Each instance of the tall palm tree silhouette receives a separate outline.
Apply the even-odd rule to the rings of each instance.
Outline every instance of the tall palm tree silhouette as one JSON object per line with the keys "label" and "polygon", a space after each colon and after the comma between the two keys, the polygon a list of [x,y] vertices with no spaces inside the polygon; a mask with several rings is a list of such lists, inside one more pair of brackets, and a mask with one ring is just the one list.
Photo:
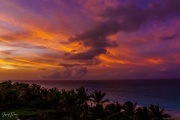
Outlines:
{"label": "tall palm tree silhouette", "polygon": [[98,90],[94,91],[93,95],[92,93],[91,95],[92,99],[91,100],[97,105],[99,105],[110,100],[105,99],[107,100],[103,100],[106,94],[107,93],[103,93],[100,91],[96,91]]}
{"label": "tall palm tree silhouette", "polygon": [[167,114],[164,114],[164,109],[161,109],[159,105],[152,105],[148,108],[150,109],[150,114],[153,119],[154,120],[163,120],[163,118],[170,117],[172,116],[167,116]]}
{"label": "tall palm tree silhouette", "polygon": [[146,107],[140,107],[136,110],[136,114],[135,118],[139,120],[150,120],[150,110]]}

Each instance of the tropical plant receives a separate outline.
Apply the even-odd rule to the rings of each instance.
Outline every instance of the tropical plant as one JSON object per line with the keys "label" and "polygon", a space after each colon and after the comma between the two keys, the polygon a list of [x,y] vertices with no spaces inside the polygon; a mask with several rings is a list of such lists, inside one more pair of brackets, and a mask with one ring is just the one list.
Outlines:
{"label": "tropical plant", "polygon": [[107,93],[103,93],[100,91],[96,91],[98,90],[94,91],[93,95],[92,93],[91,96],[92,99],[90,100],[92,101],[97,105],[103,104],[104,103],[110,100],[105,99],[107,100],[104,100],[104,98],[106,94]]}
{"label": "tropical plant", "polygon": [[57,88],[52,88],[48,90],[47,95],[47,102],[50,104],[51,108],[57,109],[59,105],[59,101],[61,96],[61,94]]}
{"label": "tropical plant", "polygon": [[61,97],[60,102],[63,106],[64,109],[68,111],[69,111],[71,119],[74,120],[74,118],[78,116],[77,113],[78,112],[79,112],[77,108],[77,98],[76,94],[74,90],[69,91],[65,92],[67,91],[63,91]]}
{"label": "tropical plant", "polygon": [[129,115],[134,115],[135,113],[137,103],[133,103],[130,101],[128,101],[124,103],[123,108],[126,114],[127,113]]}
{"label": "tropical plant", "polygon": [[115,113],[119,113],[121,111],[122,107],[119,103],[120,102],[114,102],[116,103],[112,103],[108,105],[105,107],[105,111],[107,116],[111,115]]}
{"label": "tropical plant", "polygon": [[80,119],[84,120],[85,119],[85,115],[86,115],[88,111],[87,111],[89,107],[87,102],[90,100],[90,95],[88,95],[87,91],[88,93],[88,89],[83,88],[85,87],[81,87],[77,89],[76,90],[77,103],[80,111]]}
{"label": "tropical plant", "polygon": [[103,105],[102,104],[110,100],[105,99],[107,100],[104,100],[104,98],[106,94],[107,93],[103,93],[100,91],[96,91],[98,90],[94,91],[93,95],[92,93],[91,96],[91,101],[93,101],[96,105],[94,109],[93,110],[96,117],[97,118],[99,119],[102,118],[100,119],[104,118],[105,114],[103,109]]}
{"label": "tropical plant", "polygon": [[145,107],[139,107],[136,111],[135,120],[150,120],[150,111],[147,107],[143,106]]}
{"label": "tropical plant", "polygon": [[[64,90],[59,91],[57,88],[46,89],[37,84],[19,83],[18,82],[12,83],[11,81],[8,81],[0,83],[0,110],[21,109],[27,109],[31,111],[35,111],[37,113],[29,116],[27,115],[23,117],[18,116],[23,119],[28,119],[32,117],[35,119],[46,119],[81,120],[93,120],[97,119],[104,120],[162,120],[165,118],[170,118],[170,115],[164,113],[164,109],[161,109],[159,105],[152,105],[148,108],[144,106],[140,107],[137,107],[137,103],[133,103],[130,101],[125,102],[122,106],[118,102],[110,104],[105,107],[103,105],[104,102],[109,101],[104,98],[106,94],[100,91],[95,91],[89,95],[88,90],[83,87],[81,87],[75,90],[66,91]],[[89,107],[87,103],[89,100],[93,101],[96,105]]]}
{"label": "tropical plant", "polygon": [[159,105],[150,105],[149,109],[150,111],[150,115],[152,119],[150,120],[163,120],[163,118],[167,118],[172,116],[168,116],[170,115],[164,113],[164,109],[161,109]]}

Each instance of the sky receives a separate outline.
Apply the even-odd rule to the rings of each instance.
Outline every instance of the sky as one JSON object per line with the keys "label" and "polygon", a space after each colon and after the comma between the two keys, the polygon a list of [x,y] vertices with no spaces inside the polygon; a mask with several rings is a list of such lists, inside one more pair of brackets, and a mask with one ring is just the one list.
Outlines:
{"label": "sky", "polygon": [[180,33],[180,0],[0,0],[0,80],[110,80],[114,79],[118,80],[123,79],[180,79]]}

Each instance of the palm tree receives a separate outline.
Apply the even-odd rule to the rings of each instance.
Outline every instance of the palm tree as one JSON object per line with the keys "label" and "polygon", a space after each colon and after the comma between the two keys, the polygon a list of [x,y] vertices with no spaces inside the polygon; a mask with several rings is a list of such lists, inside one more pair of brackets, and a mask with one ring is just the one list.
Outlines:
{"label": "palm tree", "polygon": [[71,120],[73,120],[76,116],[77,118],[76,113],[80,111],[77,110],[77,98],[76,94],[74,90],[68,91],[67,92],[63,90],[62,89],[62,93],[61,97],[60,102],[64,107],[64,109],[70,112],[70,114]]}
{"label": "palm tree", "polygon": [[51,104],[50,106],[50,101],[48,101],[48,99],[49,95],[48,97],[49,93],[48,90],[46,88],[42,87],[40,90],[40,98],[41,100],[39,104],[41,105],[38,105],[42,108],[52,108]]}
{"label": "palm tree", "polygon": [[134,115],[136,108],[137,103],[133,103],[130,101],[128,101],[124,103],[123,108],[126,114],[127,113],[129,115]]}
{"label": "palm tree", "polygon": [[48,103],[49,103],[51,108],[58,108],[59,102],[61,96],[61,92],[56,88],[52,88],[48,90],[47,99]]}
{"label": "palm tree", "polygon": [[4,101],[6,105],[6,106],[10,107],[14,107],[17,106],[18,98],[17,100],[18,96],[18,95],[15,89],[11,88],[12,89],[6,90],[5,94],[3,94]]}
{"label": "palm tree", "polygon": [[150,110],[146,107],[139,107],[136,111],[135,119],[140,120],[150,120]]}
{"label": "palm tree", "polygon": [[132,103],[131,101],[127,101],[127,103],[126,101],[122,107],[124,111],[122,111],[123,118],[125,118],[125,120],[127,119],[128,120],[133,120],[134,118],[134,116],[136,108],[137,103]]}
{"label": "palm tree", "polygon": [[76,88],[77,96],[77,101],[80,107],[81,106],[87,105],[87,101],[90,100],[90,95],[88,95],[87,91],[89,90],[84,88],[85,87],[81,87],[77,89]]}
{"label": "palm tree", "polygon": [[106,115],[111,115],[115,113],[119,113],[121,111],[122,107],[119,103],[120,102],[115,102],[117,103],[112,103],[108,105],[105,107]]}
{"label": "palm tree", "polygon": [[19,104],[18,102],[19,106],[27,106],[29,103],[30,98],[29,100],[29,94],[28,94],[30,89],[29,88],[29,84],[25,83],[19,83],[17,82],[13,84],[16,88],[17,93],[18,91],[18,96]]}
{"label": "palm tree", "polygon": [[29,103],[28,105],[32,108],[36,108],[40,105],[39,104],[41,98],[40,93],[41,86],[36,84],[32,84],[24,91],[26,91],[25,95],[26,99]]}
{"label": "palm tree", "polygon": [[17,97],[18,99],[18,93],[16,89],[13,85],[11,81],[5,81],[7,82],[2,82],[0,85],[1,102],[1,106],[4,107],[2,106],[9,107],[15,107],[17,105],[18,101]]}
{"label": "palm tree", "polygon": [[92,93],[91,96],[91,101],[93,101],[96,105],[93,109],[93,111],[97,119],[102,119],[105,117],[104,108],[103,110],[103,105],[101,105],[109,100],[106,99],[105,101],[104,98],[106,94],[107,93],[103,93],[100,91],[96,91],[98,90],[94,91],[93,95]]}
{"label": "palm tree", "polygon": [[124,118],[122,114],[119,112],[115,113],[111,114],[113,115],[108,116],[106,120],[130,120],[125,118]]}
{"label": "palm tree", "polygon": [[149,106],[150,112],[150,113],[152,120],[163,120],[163,118],[172,117],[166,114],[164,114],[164,109],[160,109],[159,105],[153,105],[151,104],[150,108]]}
{"label": "palm tree", "polygon": [[96,106],[104,103],[105,102],[110,101],[106,99],[107,100],[103,100],[106,94],[107,93],[103,93],[100,91],[96,91],[98,90],[94,91],[93,95],[92,93],[91,95],[92,99],[91,99],[96,105]]}
{"label": "palm tree", "polygon": [[80,113],[80,119],[83,119],[81,120],[85,119],[85,115],[86,115],[88,111],[87,111],[89,107],[87,103],[87,101],[91,100],[90,99],[90,95],[88,95],[87,91],[89,90],[84,88],[85,87],[81,87],[77,89],[76,88],[77,101],[78,107],[79,105]]}

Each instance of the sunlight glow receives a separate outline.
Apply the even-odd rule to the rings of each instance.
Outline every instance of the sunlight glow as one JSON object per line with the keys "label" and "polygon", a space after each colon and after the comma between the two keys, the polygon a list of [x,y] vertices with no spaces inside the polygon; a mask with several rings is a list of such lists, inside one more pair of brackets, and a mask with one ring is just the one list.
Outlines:
{"label": "sunlight glow", "polygon": [[9,65],[3,65],[1,66],[0,67],[0,68],[7,69],[18,69],[16,67]]}

